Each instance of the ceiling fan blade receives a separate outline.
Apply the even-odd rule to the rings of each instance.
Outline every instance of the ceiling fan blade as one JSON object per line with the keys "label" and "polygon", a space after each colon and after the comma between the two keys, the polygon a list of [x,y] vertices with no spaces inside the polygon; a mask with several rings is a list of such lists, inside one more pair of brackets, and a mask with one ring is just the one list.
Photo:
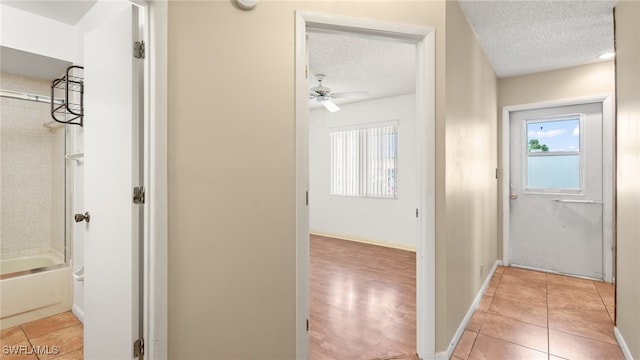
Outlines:
{"label": "ceiling fan blade", "polygon": [[330,100],[326,99],[321,101],[322,105],[330,112],[336,112],[340,110],[340,108],[334,103]]}
{"label": "ceiling fan blade", "polygon": [[330,95],[333,98],[337,98],[356,97],[366,97],[370,95],[371,94],[367,91],[356,91],[352,92],[346,92],[334,93]]}

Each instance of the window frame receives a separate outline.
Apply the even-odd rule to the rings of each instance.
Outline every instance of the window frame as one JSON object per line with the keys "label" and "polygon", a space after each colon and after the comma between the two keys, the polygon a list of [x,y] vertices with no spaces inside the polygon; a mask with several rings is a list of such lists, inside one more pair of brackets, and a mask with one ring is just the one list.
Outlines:
{"label": "window frame", "polygon": [[[546,194],[565,195],[578,195],[583,196],[585,193],[585,179],[584,156],[586,146],[584,132],[584,114],[576,113],[574,114],[565,114],[556,116],[528,118],[523,120],[522,133],[522,175],[523,193],[533,195],[537,194],[542,195]],[[575,155],[579,156],[579,183],[578,188],[534,188],[529,186],[529,158],[537,157],[568,156]],[[579,124],[579,151],[528,152],[528,145],[529,141],[528,132],[528,124],[568,121],[569,120],[578,120]]]}

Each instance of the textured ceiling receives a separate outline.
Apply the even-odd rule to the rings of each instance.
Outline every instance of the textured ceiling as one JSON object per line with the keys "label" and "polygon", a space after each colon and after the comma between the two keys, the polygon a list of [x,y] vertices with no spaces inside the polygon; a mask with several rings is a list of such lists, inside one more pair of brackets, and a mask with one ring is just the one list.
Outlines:
{"label": "textured ceiling", "polygon": [[498,77],[506,77],[563,68],[597,62],[600,54],[614,51],[613,34],[613,10],[616,0],[566,0],[544,1],[537,0],[511,1],[461,0],[461,7],[478,38]]}
{"label": "textured ceiling", "polygon": [[[597,56],[614,50],[612,10],[616,0],[461,0],[460,5],[499,78],[570,67],[602,61]],[[320,73],[327,75],[322,85],[331,88],[333,92],[368,91],[372,94],[368,99],[335,99],[337,104],[411,93],[415,92],[415,46],[380,38],[367,38],[344,33],[309,32],[309,57],[310,71],[309,88],[317,85],[314,75]],[[315,108],[318,104],[312,101],[310,107]]]}
{"label": "textured ceiling", "polygon": [[[415,45],[382,38],[367,37],[337,32],[308,32],[308,38],[310,75],[309,80],[309,88],[319,85],[314,75],[319,74],[327,75],[322,85],[330,88],[334,92],[367,91],[371,94],[367,98],[337,99],[333,100],[338,105],[350,102],[368,100],[411,93],[415,93],[415,67],[416,49]],[[311,108],[318,107],[317,102],[311,101]]]}

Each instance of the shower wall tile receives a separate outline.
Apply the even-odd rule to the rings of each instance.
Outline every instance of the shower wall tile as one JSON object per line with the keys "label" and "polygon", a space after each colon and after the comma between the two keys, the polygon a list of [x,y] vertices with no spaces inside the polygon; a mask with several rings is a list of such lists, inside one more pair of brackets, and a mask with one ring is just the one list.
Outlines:
{"label": "shower wall tile", "polygon": [[[64,131],[51,132],[42,125],[50,120],[49,105],[45,103],[39,103],[15,99],[0,98],[0,252],[0,256],[4,258],[10,255],[26,255],[49,250],[53,248],[63,253],[64,233],[64,160],[53,162],[53,158],[64,159],[64,140],[55,139]],[[2,89],[45,95],[49,94],[49,82],[12,74],[0,73],[0,85]]]}

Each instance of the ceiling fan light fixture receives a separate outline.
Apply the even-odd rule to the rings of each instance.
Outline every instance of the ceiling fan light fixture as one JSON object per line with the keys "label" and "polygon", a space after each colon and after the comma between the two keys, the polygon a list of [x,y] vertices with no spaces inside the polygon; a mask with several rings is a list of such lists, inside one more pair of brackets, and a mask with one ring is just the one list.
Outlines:
{"label": "ceiling fan light fixture", "polygon": [[332,113],[335,112],[339,111],[340,109],[337,105],[330,100],[322,100],[321,103],[328,111]]}

